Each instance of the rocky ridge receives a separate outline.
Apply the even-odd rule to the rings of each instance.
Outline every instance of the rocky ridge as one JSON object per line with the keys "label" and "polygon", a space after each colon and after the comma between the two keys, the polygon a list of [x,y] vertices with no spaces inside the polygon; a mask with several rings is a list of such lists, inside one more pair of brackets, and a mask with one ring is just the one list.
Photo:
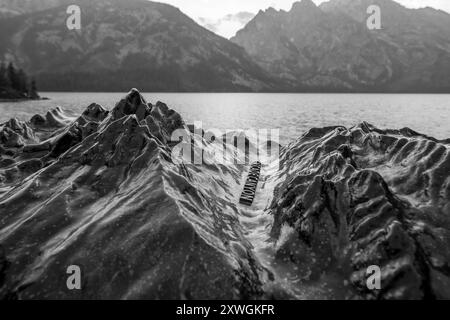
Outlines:
{"label": "rocky ridge", "polygon": [[[2,18],[0,12],[0,59],[14,62],[35,76],[41,91],[74,91],[121,92],[135,85],[145,91],[185,92],[260,91],[271,91],[278,88],[279,82],[253,62],[243,48],[217,35],[202,27],[178,9],[170,5],[146,0],[81,0],[71,1],[39,0],[39,5],[33,1],[7,1],[2,6],[17,13]],[[67,30],[66,21],[69,16],[66,12],[68,5],[78,5],[81,11],[81,30]]]}
{"label": "rocky ridge", "polygon": [[[282,182],[277,185],[270,211],[275,218],[271,234],[277,242],[276,256],[281,260],[298,268],[299,277],[308,282],[316,282],[325,274],[338,274],[338,278],[350,289],[345,297],[372,299],[448,299],[450,295],[450,252],[448,245],[450,238],[450,166],[449,141],[437,141],[406,128],[401,130],[381,130],[366,123],[352,128],[339,127],[312,129],[282,152],[282,171],[280,175]],[[382,273],[382,290],[369,290],[366,285],[367,269],[371,266],[380,266]]]}
{"label": "rocky ridge", "polygon": [[[197,176],[194,167],[173,164],[167,140],[174,129],[185,127],[181,117],[162,103],[148,104],[137,90],[133,90],[110,112],[93,103],[78,119],[68,119],[59,108],[42,117],[37,115],[28,123],[12,120],[1,126],[2,148],[0,203],[0,243],[5,264],[2,268],[3,279],[0,292],[3,298],[49,298],[176,299],[236,299],[262,295],[258,273],[263,270],[252,257],[250,245],[243,237],[238,223],[236,206],[225,206],[232,196],[227,187],[216,178],[232,180],[241,174],[236,170],[212,166]],[[83,291],[68,291],[65,282],[67,265],[80,265],[83,271]]]}
{"label": "rocky ridge", "polygon": [[[268,9],[260,12],[242,29],[231,40],[243,47],[258,64],[273,74],[278,75],[291,83],[292,91],[344,92],[448,92],[450,75],[448,72],[450,63],[449,34],[450,15],[446,12],[430,8],[420,9],[409,9],[392,0],[330,0],[317,6],[310,0],[303,0],[294,3],[290,11]],[[381,13],[381,30],[368,30],[366,22],[368,18],[367,8],[372,5],[379,6]]]}
{"label": "rocky ridge", "polygon": [[[302,298],[395,299],[449,299],[450,253],[448,245],[450,238],[450,140],[440,141],[405,128],[400,130],[382,130],[366,123],[351,128],[337,127],[311,129],[296,141],[281,149],[279,170],[271,170],[272,164],[262,161],[261,175],[253,208],[237,204],[248,172],[246,166],[208,162],[198,165],[175,162],[171,136],[175,129],[184,130],[194,143],[207,144],[202,138],[194,135],[178,114],[163,103],[149,104],[134,88],[110,111],[93,102],[79,117],[69,117],[59,108],[25,122],[14,119],[0,125],[0,297],[11,299],[140,299],[298,299]],[[69,291],[66,286],[66,268],[71,265],[81,266],[83,276],[82,291]],[[382,290],[367,290],[367,267],[380,266],[382,274]],[[229,145],[230,157],[239,151]]]}

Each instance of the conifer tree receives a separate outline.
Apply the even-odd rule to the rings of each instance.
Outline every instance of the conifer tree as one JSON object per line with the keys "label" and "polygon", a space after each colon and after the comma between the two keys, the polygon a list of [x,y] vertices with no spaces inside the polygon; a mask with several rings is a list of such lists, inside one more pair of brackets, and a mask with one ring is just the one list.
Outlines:
{"label": "conifer tree", "polygon": [[32,78],[30,86],[29,95],[30,98],[33,99],[38,99],[39,97],[37,90],[36,81],[34,78]]}
{"label": "conifer tree", "polygon": [[0,67],[0,87],[9,87],[9,82],[7,76],[7,71],[5,63],[2,61],[1,60]]}
{"label": "conifer tree", "polygon": [[27,94],[28,94],[28,78],[24,71],[22,69],[18,69],[20,70],[17,73],[17,86],[16,90],[17,90],[22,93]]}
{"label": "conifer tree", "polygon": [[18,77],[17,72],[12,62],[11,61],[8,65],[7,70],[7,77],[9,81],[11,87],[16,90],[19,90],[20,84],[19,86],[19,81]]}

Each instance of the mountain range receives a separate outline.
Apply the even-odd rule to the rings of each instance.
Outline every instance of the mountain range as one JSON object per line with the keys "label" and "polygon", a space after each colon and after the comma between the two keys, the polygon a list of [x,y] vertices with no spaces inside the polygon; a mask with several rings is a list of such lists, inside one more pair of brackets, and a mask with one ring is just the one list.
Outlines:
{"label": "mountain range", "polygon": [[[10,7],[13,13],[0,20],[0,56],[7,60],[11,60],[36,76],[40,90],[115,91],[128,90],[130,86],[135,86],[147,91],[250,91],[275,90],[276,84],[271,76],[250,58],[243,48],[215,34],[200,26],[177,8],[164,4],[142,0],[95,0],[60,1],[55,8],[54,1],[50,0],[36,11],[31,7],[24,6],[21,14],[15,5]],[[79,5],[81,9],[81,30],[67,30],[66,21],[69,16],[66,12],[68,3]],[[16,1],[6,1],[16,5]],[[7,7],[4,1],[2,7]]]}
{"label": "mountain range", "polygon": [[[389,92],[406,91],[450,91],[450,15],[430,8],[414,10],[406,8],[391,0],[334,0],[324,3],[318,7],[311,0],[303,0],[294,4],[290,11],[277,11],[271,8],[261,12],[242,30],[231,40],[244,47],[251,56],[265,69],[290,81],[297,90],[321,90],[325,88],[331,91],[385,91]],[[368,6],[377,4],[381,10],[381,30],[369,30],[366,24]]]}
{"label": "mountain range", "polygon": [[[217,35],[201,26],[173,6],[144,0],[0,0],[0,60],[13,61],[36,77],[40,90],[99,91],[122,91],[134,86],[146,91],[200,91],[361,92],[450,92],[450,14],[432,8],[408,9],[391,0],[332,0],[317,6],[310,0],[304,0],[294,3],[290,11],[270,9],[261,11],[230,40]],[[81,30],[68,30],[66,24],[68,3],[80,5],[82,26]],[[367,9],[371,5],[378,5],[381,10],[381,30],[369,30],[366,25]]]}

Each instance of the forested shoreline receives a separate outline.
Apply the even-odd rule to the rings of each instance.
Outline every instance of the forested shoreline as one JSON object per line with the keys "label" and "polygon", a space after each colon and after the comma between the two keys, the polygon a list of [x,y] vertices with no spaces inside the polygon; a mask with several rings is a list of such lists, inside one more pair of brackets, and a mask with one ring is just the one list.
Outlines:
{"label": "forested shoreline", "polygon": [[16,100],[31,99],[33,100],[40,99],[39,95],[37,91],[37,87],[36,82],[34,78],[30,78],[23,69],[17,67],[11,62],[7,64],[2,60],[0,63],[0,100]]}

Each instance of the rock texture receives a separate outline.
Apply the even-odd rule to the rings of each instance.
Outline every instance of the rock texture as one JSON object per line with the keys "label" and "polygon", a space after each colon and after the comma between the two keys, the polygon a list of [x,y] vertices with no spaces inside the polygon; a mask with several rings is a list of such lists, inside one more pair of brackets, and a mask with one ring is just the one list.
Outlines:
{"label": "rock texture", "polygon": [[[171,137],[175,129],[183,130],[191,144],[214,146],[195,133],[193,126],[185,125],[180,115],[162,103],[149,104],[134,88],[110,112],[94,102],[77,118],[70,118],[59,107],[44,116],[35,115],[28,123],[13,119],[0,125],[0,298],[9,299],[302,299],[450,299],[450,275],[450,141],[439,141],[410,130],[381,130],[366,123],[352,128],[336,127],[312,129],[290,145],[281,148],[279,171],[266,157],[258,167],[261,175],[252,207],[238,205],[248,171],[245,166],[206,160],[200,165],[180,163]],[[67,268],[72,265],[80,266],[82,274],[82,290],[67,290]],[[368,266],[381,267],[381,290],[369,290],[366,284]],[[242,151],[231,144],[226,145],[226,158],[238,157]],[[216,137],[219,147],[226,141]]]}
{"label": "rock texture", "polygon": [[[419,134],[409,129],[397,130],[380,130],[368,124],[364,123],[353,128],[336,127],[311,130],[294,143],[283,150],[281,182],[275,189],[274,199],[270,209],[275,218],[272,233],[277,242],[276,254],[279,258],[297,266],[300,277],[308,281],[317,281],[325,274],[335,273],[349,289],[345,297],[376,299],[420,299],[429,298],[450,299],[450,252],[448,245],[450,238],[450,148],[448,141],[439,141]],[[367,268],[374,264],[382,269],[382,289],[371,291],[366,286]]]}
{"label": "rock texture", "polygon": [[[391,0],[331,0],[317,6],[310,0],[303,0],[293,4],[291,11],[277,10],[272,8],[262,11],[230,40],[240,45],[265,69],[288,80],[297,91],[333,91],[422,92],[448,92],[450,85],[450,49],[448,45],[450,41],[450,15],[446,12],[430,8],[420,9],[408,9]],[[368,30],[366,22],[369,16],[367,9],[372,5],[379,5],[381,12],[381,30]]]}
{"label": "rock texture", "polygon": [[46,9],[57,7],[63,4],[70,5],[70,0],[0,0],[0,17],[12,17],[20,15],[25,14],[36,12],[41,10]]}
{"label": "rock texture", "polygon": [[[87,299],[97,298],[104,299],[231,299],[260,297],[262,293],[259,275],[264,270],[256,261],[239,225],[236,205],[231,204],[233,195],[223,181],[238,181],[241,173],[236,169],[212,165],[198,173],[195,166],[173,164],[167,140],[174,129],[180,128],[188,130],[179,115],[161,102],[154,106],[146,102],[137,90],[132,90],[110,113],[94,103],[78,118],[61,128],[58,123],[36,116],[31,123],[8,122],[1,128],[2,136],[14,131],[23,143],[16,144],[17,139],[7,138],[14,146],[6,146],[2,139],[2,156],[10,161],[0,164],[0,296],[4,298]],[[66,288],[67,268],[70,264],[80,266],[83,278],[82,291],[71,291]],[[55,110],[50,118],[65,121],[60,110]],[[38,141],[30,141],[33,131]]]}

